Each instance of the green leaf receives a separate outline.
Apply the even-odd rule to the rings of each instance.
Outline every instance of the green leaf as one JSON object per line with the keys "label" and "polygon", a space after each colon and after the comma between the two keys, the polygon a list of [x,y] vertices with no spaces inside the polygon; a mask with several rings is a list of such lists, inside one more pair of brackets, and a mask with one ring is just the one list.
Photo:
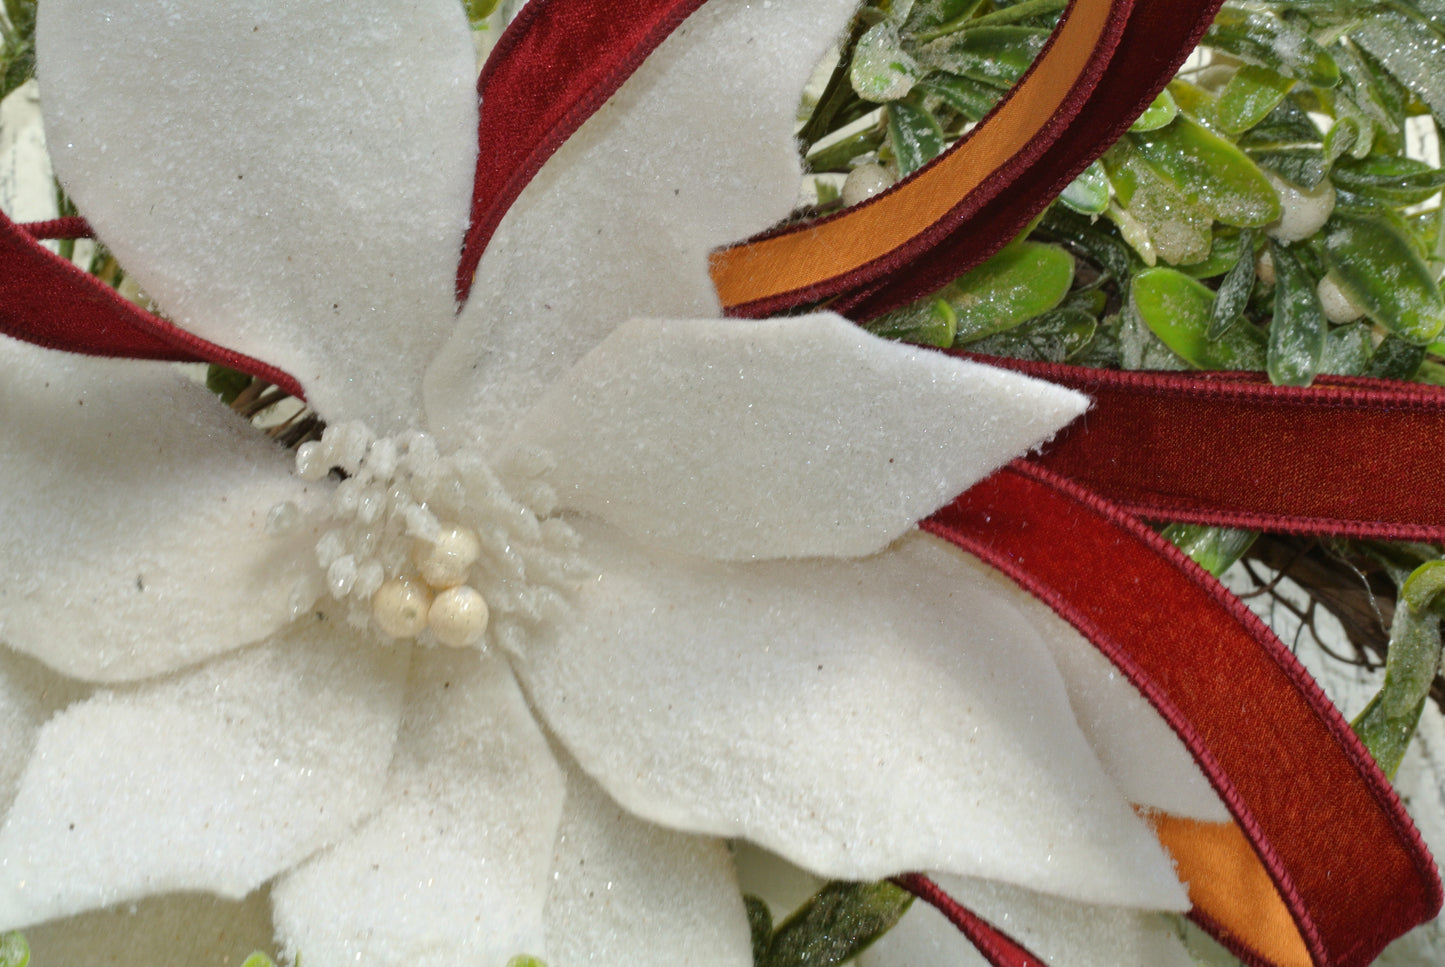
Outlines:
{"label": "green leaf", "polygon": [[1058,306],[1067,294],[1073,282],[1074,262],[1070,254],[1058,246],[1028,241],[1017,241],[1007,246],[989,260],[964,274],[940,292],[957,314],[956,344],[963,344],[1009,329]]}
{"label": "green leaf", "polygon": [[249,955],[240,967],[276,967],[274,960],[262,951],[255,951]]}
{"label": "green leaf", "polygon": [[1253,242],[1254,234],[1251,230],[1241,234],[1241,243],[1236,261],[1222,280],[1212,303],[1207,338],[1212,341],[1220,339],[1243,315],[1253,288],[1256,276],[1256,259]]}
{"label": "green leaf", "polygon": [[865,100],[879,103],[893,101],[907,95],[922,74],[917,61],[903,49],[896,25],[891,21],[884,21],[869,28],[859,40],[854,50],[850,71],[850,81],[855,92]]}
{"label": "green leaf", "polygon": [[1035,361],[1061,363],[1071,358],[1087,346],[1096,333],[1097,321],[1092,314],[1078,308],[1067,307],[1054,310],[1007,331],[969,344],[969,350],[985,354]]}
{"label": "green leaf", "polygon": [[1192,524],[1170,524],[1160,534],[1213,576],[1218,577],[1240,559],[1259,535],[1252,531]]}
{"label": "green leaf", "polygon": [[1298,147],[1275,150],[1250,149],[1247,154],[1260,168],[1269,170],[1284,180],[1305,190],[1310,190],[1319,186],[1330,170],[1330,164],[1324,151],[1318,148]]}
{"label": "green leaf", "polygon": [[1156,130],[1169,124],[1179,114],[1179,107],[1167,88],[1160,92],[1139,117],[1134,121],[1128,130],[1138,132],[1147,132]]}
{"label": "green leaf", "polygon": [[1313,382],[1322,362],[1328,325],[1318,298],[1316,284],[1290,248],[1271,242],[1270,251],[1275,270],[1274,313],[1269,329],[1267,372],[1275,385],[1306,386]]}
{"label": "green leaf", "polygon": [[1429,344],[1445,327],[1445,303],[1430,271],[1402,224],[1383,213],[1346,213],[1336,212],[1327,223],[1322,233],[1327,264],[1342,289],[1353,301],[1364,307],[1370,318],[1401,338],[1414,343]]}
{"label": "green leaf", "polygon": [[1336,187],[1357,194],[1381,200],[1397,208],[1424,202],[1445,187],[1445,170],[1412,158],[1389,155],[1371,155],[1361,159],[1343,159],[1334,166],[1332,177]]}
{"label": "green leaf", "polygon": [[916,90],[927,98],[932,98],[951,108],[970,121],[977,121],[987,114],[1005,93],[1007,89],[966,77],[945,72],[934,72],[917,86]]}
{"label": "green leaf", "polygon": [[546,967],[546,964],[538,958],[528,955],[517,955],[507,961],[506,967]]}
{"label": "green leaf", "polygon": [[1216,118],[1221,129],[1232,134],[1238,134],[1263,121],[1281,102],[1288,93],[1295,81],[1267,68],[1246,64],[1234,74],[1221,93],[1216,106]]}
{"label": "green leaf", "polygon": [[1134,257],[1126,244],[1106,229],[1107,223],[1096,223],[1065,208],[1055,206],[1048,209],[1041,224],[1044,229],[1076,248],[1122,286],[1126,287],[1134,269]]}
{"label": "green leaf", "polygon": [[1267,67],[1283,75],[1301,80],[1317,88],[1333,88],[1339,81],[1339,70],[1330,54],[1310,37],[1306,31],[1288,21],[1264,11],[1248,11],[1226,7],[1221,11],[1202,42],[1207,46],[1233,54],[1243,60]]}
{"label": "green leaf", "polygon": [[1049,31],[1038,28],[1012,25],[976,27],[939,39],[919,49],[918,56],[925,67],[960,75],[1006,88],[1017,82],[1032,64],[1048,39]]}
{"label": "green leaf", "polygon": [[1140,155],[1165,176],[1177,185],[1184,197],[1221,222],[1241,227],[1265,225],[1280,217],[1279,199],[1260,169],[1236,146],[1187,118],[1181,117],[1167,127],[1151,133],[1131,135]]}
{"label": "green leaf", "polygon": [[1441,652],[1440,619],[1433,606],[1445,587],[1445,561],[1431,561],[1415,569],[1402,585],[1391,629],[1384,685],[1351,725],[1388,776],[1393,777],[1413,735],[1433,681],[1439,669]]}
{"label": "green leaf", "polygon": [[1251,251],[1254,246],[1252,230],[1244,230],[1237,234],[1214,234],[1209,253],[1203,260],[1178,266],[1179,270],[1196,279],[1207,279],[1225,274],[1238,263],[1244,247],[1243,240],[1245,235],[1249,235]]}
{"label": "green leaf", "polygon": [[1064,189],[1060,196],[1060,200],[1071,209],[1084,215],[1094,215],[1101,214],[1107,209],[1110,195],[1108,178],[1101,163],[1096,161],[1091,164]]}
{"label": "green leaf", "polygon": [[1445,40],[1428,25],[1396,11],[1380,8],[1351,31],[1350,38],[1382,64],[1386,71],[1423,101],[1438,121],[1445,122]]}
{"label": "green leaf", "polygon": [[911,905],[913,896],[887,881],[875,883],[833,882],[824,887],[778,928],[759,967],[829,967],[841,963],[865,949],[898,921]]}
{"label": "green leaf", "polygon": [[1145,262],[1152,264],[1160,257],[1174,264],[1196,263],[1207,257],[1212,245],[1212,217],[1202,207],[1187,197],[1178,183],[1156,168],[1141,155],[1122,142],[1104,156],[1105,167],[1122,208],[1112,206],[1107,210],[1126,240],[1138,251]]}
{"label": "green leaf", "polygon": [[905,35],[922,32],[969,16],[980,6],[981,0],[919,0],[913,4],[902,31]]}
{"label": "green leaf", "polygon": [[945,144],[944,134],[936,118],[914,98],[892,102],[885,109],[888,133],[900,176],[906,176],[924,165],[942,152]]}
{"label": "green leaf", "polygon": [[26,941],[21,933],[12,931],[7,933],[0,934],[0,967],[26,967],[30,960],[30,950]]}
{"label": "green leaf", "polygon": [[743,898],[750,931],[754,965],[763,964],[773,932],[773,921],[771,912],[766,902],[754,895],[745,894]]}
{"label": "green leaf", "polygon": [[465,0],[465,6],[468,18],[473,28],[478,29],[486,25],[486,21],[499,5],[500,0]]}
{"label": "green leaf", "polygon": [[1332,329],[1327,335],[1325,348],[1320,367],[1320,373],[1343,375],[1363,375],[1367,370],[1374,350],[1368,325],[1347,325]]}
{"label": "green leaf", "polygon": [[211,363],[207,368],[206,381],[207,389],[218,396],[225,405],[230,405],[252,382],[252,376]]}
{"label": "green leaf", "polygon": [[1388,336],[1375,350],[1363,375],[1379,379],[1402,380],[1409,380],[1415,377],[1425,358],[1425,347],[1408,342],[1395,336]]}
{"label": "green leaf", "polygon": [[957,328],[957,316],[951,305],[943,298],[929,297],[869,321],[864,325],[868,330],[882,337],[915,344],[946,348],[954,345]]}
{"label": "green leaf", "polygon": [[1251,325],[1233,326],[1217,340],[1207,338],[1215,293],[1201,283],[1174,269],[1160,267],[1142,271],[1135,277],[1131,292],[1132,304],[1141,319],[1169,349],[1196,368],[1223,370],[1257,370],[1265,368],[1266,356],[1263,335]]}

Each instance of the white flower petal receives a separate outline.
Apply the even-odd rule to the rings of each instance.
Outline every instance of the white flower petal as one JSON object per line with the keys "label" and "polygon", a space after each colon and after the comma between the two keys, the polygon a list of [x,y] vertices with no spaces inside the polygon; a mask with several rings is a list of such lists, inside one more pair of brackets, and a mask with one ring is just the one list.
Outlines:
{"label": "white flower petal", "polygon": [[495,446],[548,385],[625,319],[636,316],[672,317],[715,316],[719,310],[705,260],[710,249],[755,233],[785,216],[796,201],[800,172],[793,135],[799,95],[815,64],[846,23],[855,0],[795,0],[761,3],[744,0],[710,0],[666,40],[617,93],[562,147],[509,211],[481,262],[467,308],[427,380],[426,403],[432,427],[451,445]]}
{"label": "white flower petal", "polygon": [[74,677],[108,682],[163,673],[265,637],[291,620],[291,594],[314,565],[314,535],[301,529],[281,538],[264,533],[268,511],[285,500],[306,507],[321,494],[292,476],[290,456],[225,410],[213,396],[164,363],[122,363],[41,350],[0,337],[0,419],[6,428],[6,452],[0,463],[0,490],[6,506],[0,517],[0,641]]}
{"label": "white flower petal", "polygon": [[0,927],[19,926],[148,895],[184,890],[205,890],[237,899],[323,845],[334,841],[373,806],[382,788],[399,720],[406,652],[366,645],[327,622],[312,618],[278,639],[157,683],[99,694],[66,710],[44,726],[0,836]]}
{"label": "white flower petal", "polygon": [[567,764],[567,799],[558,836],[553,881],[545,912],[547,928],[546,963],[554,967],[752,967],[751,937],[732,862],[723,841],[686,835],[652,826],[624,812],[571,763]]}
{"label": "white flower petal", "polygon": [[463,10],[454,0],[384,0],[363,4],[308,0],[252,5],[183,0],[146,2],[52,0],[40,15],[37,42],[47,129],[57,171],[80,209],[144,289],[179,323],[193,332],[281,367],[298,378],[327,419],[362,418],[381,433],[418,423],[420,374],[453,323],[455,264],[466,224],[476,149],[475,59]]}
{"label": "white flower petal", "polygon": [[24,930],[35,967],[70,965],[77,967],[238,967],[252,951],[270,952],[273,947],[268,895],[263,889],[238,902],[203,894],[174,894],[54,921]]}
{"label": "white flower petal", "polygon": [[679,829],[749,838],[824,876],[869,879],[913,869],[937,869],[998,878],[1082,899],[1166,909],[1187,904],[1168,859],[1103,773],[1071,716],[1066,695],[1048,652],[1012,604],[1019,591],[978,562],[932,538],[915,533],[874,558],[857,561],[714,563],[679,555],[645,554],[602,525],[578,520],[585,552],[602,574],[578,590],[574,619],[531,645],[521,666],[530,696],[579,763],[620,803],[644,818]]}
{"label": "white flower petal", "polygon": [[[997,883],[940,875],[935,880],[953,897],[1032,951],[1051,967],[1194,967],[1194,962],[1181,941],[1177,923],[1163,915],[1115,907],[1080,904]],[[921,902],[915,902],[902,921],[859,958],[861,967],[987,967],[987,962],[941,913]]]}
{"label": "white flower petal", "polygon": [[32,750],[39,729],[52,715],[72,702],[84,698],[86,690],[81,684],[58,675],[28,657],[0,647],[0,815],[8,809],[17,790],[21,775]]}
{"label": "white flower petal", "polygon": [[1229,812],[1178,736],[1131,683],[1093,646],[1043,604],[1030,598],[1023,606],[1034,628],[1049,648],[1066,683],[1075,716],[1107,772],[1130,801],[1146,807],[1209,822],[1230,822]]}
{"label": "white flower petal", "polygon": [[347,839],[281,879],[272,890],[277,932],[291,955],[301,954],[307,967],[456,967],[502,967],[514,954],[540,954],[544,939],[542,915],[566,783],[502,659],[430,648],[416,652],[406,706],[406,714],[382,808]]}
{"label": "white flower petal", "polygon": [[1088,399],[1069,390],[983,365],[880,339],[833,314],[772,320],[635,320],[623,325],[562,378],[518,426],[511,443],[546,450],[558,464],[548,478],[564,507],[591,513],[654,545],[716,559],[865,555],[877,551],[990,472],[1043,440],[1084,410]]}

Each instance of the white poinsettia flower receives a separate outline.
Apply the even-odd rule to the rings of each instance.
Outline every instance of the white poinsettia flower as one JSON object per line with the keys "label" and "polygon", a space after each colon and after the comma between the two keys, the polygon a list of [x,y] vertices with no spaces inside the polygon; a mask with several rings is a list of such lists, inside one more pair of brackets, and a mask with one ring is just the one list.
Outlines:
{"label": "white poinsettia flower", "polygon": [[581,963],[749,964],[748,930],[723,837],[751,839],[823,877],[869,878],[920,869],[993,880],[1079,902],[1174,910],[1187,904],[1168,859],[1129,804],[1221,819],[1223,810],[1170,732],[1084,642],[988,568],[913,528],[916,521],[1080,413],[1082,397],[1016,375],[875,339],[832,315],[763,322],[721,320],[705,253],[786,215],[799,178],[790,135],[797,91],[851,11],[851,0],[710,1],[547,164],[498,229],[460,316],[451,295],[477,149],[472,43],[456,0],[45,2],[38,43],[49,138],[57,169],[84,214],[149,295],[184,328],[294,373],[333,431],[294,461],[165,366],[69,357],[4,341],[0,387],[0,643],[0,929],[28,926],[146,896],[203,892],[240,899],[268,883],[279,941],[311,966],[494,963],[528,952],[557,967]]}

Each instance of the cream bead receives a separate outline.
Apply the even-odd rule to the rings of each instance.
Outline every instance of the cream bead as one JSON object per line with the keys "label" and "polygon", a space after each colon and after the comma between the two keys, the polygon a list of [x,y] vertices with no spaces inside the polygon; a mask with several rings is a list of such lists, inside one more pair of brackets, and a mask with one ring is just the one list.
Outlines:
{"label": "cream bead", "polygon": [[454,587],[465,583],[470,567],[480,558],[481,546],[476,534],[469,528],[443,525],[436,541],[418,541],[415,558],[424,580],[434,588],[441,589]]}
{"label": "cream bead", "polygon": [[464,585],[445,590],[438,594],[430,610],[427,624],[440,643],[453,647],[466,647],[480,641],[485,633],[489,621],[490,611],[482,595],[473,588]]}
{"label": "cream bead", "polygon": [[845,207],[851,207],[893,186],[896,180],[890,172],[882,166],[874,163],[865,163],[851,170],[845,180],[841,193],[841,198]]}
{"label": "cream bead", "polygon": [[372,598],[372,614],[377,624],[386,635],[395,638],[413,638],[425,628],[432,603],[430,590],[419,582],[403,578],[393,578],[382,583]]}

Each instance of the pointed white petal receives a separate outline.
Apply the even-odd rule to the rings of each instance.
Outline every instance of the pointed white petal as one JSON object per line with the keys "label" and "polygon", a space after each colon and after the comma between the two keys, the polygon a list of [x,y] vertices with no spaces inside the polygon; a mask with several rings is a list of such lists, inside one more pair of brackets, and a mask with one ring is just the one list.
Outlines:
{"label": "pointed white petal", "polygon": [[871,879],[912,869],[937,869],[999,878],[1091,901],[1178,908],[1186,902],[1168,859],[1103,773],[1070,714],[1067,695],[1047,651],[1012,602],[1019,592],[976,561],[925,535],[913,534],[876,557],[854,562],[819,561],[724,564],[669,554],[646,554],[603,525],[578,520],[586,553],[601,575],[578,589],[573,619],[530,645],[523,664],[526,688],[550,725],[583,766],[618,802],[651,821],[693,831],[749,838],[824,876]]}
{"label": "pointed white petal", "polygon": [[544,939],[542,916],[566,783],[502,659],[430,648],[416,652],[407,697],[406,714],[382,808],[348,838],[280,880],[272,890],[277,933],[291,955],[301,954],[307,967],[454,967],[459,964],[500,967],[516,954],[540,954]]}
{"label": "pointed white petal", "polygon": [[[992,882],[940,875],[935,880],[953,897],[1029,949],[1051,967],[1194,967],[1194,962],[1181,941],[1178,922],[1164,915],[1114,907],[1082,904]],[[860,967],[988,967],[987,963],[938,911],[917,901],[903,919],[860,958]]]}
{"label": "pointed white petal", "polygon": [[6,509],[0,516],[0,641],[74,677],[111,682],[159,674],[265,637],[292,620],[291,595],[314,566],[314,534],[302,527],[280,538],[265,533],[269,509],[288,500],[305,509],[320,498],[319,485],[306,486],[291,474],[292,457],[225,410],[213,396],[168,365],[103,360],[41,350],[0,337],[0,421],[4,427],[5,458],[0,461],[0,489]]}
{"label": "pointed white petal", "polygon": [[753,967],[750,932],[728,849],[721,840],[691,836],[655,827],[625,813],[574,766],[569,763],[567,800],[558,836],[553,885],[546,904],[546,964],[555,967]]}
{"label": "pointed white petal", "polygon": [[182,890],[205,890],[236,899],[341,835],[373,806],[382,789],[400,715],[405,651],[367,645],[329,623],[312,618],[278,639],[157,683],[100,693],[53,718],[42,730],[0,838],[0,928],[26,924],[149,895]]}
{"label": "pointed white petal", "polygon": [[716,559],[865,555],[877,551],[997,467],[1041,442],[1084,410],[1088,399],[1069,390],[983,365],[880,339],[833,314],[772,320],[636,320],[623,325],[560,380],[518,426],[512,445],[544,449],[558,464],[548,478],[564,507],[591,513],[654,545]]}
{"label": "pointed white petal", "polygon": [[763,4],[746,0],[712,0],[686,21],[554,156],[509,212],[481,263],[472,294],[449,344],[428,376],[426,402],[431,424],[450,444],[496,445],[542,391],[621,322],[635,316],[671,317],[714,316],[719,312],[705,257],[711,249],[753,234],[785,216],[797,200],[800,170],[793,137],[799,95],[817,61],[847,22],[855,0],[790,0]]}
{"label": "pointed white petal", "polygon": [[1178,736],[1131,683],[1100,652],[1042,603],[1030,598],[1022,605],[1032,624],[1050,650],[1065,681],[1076,718],[1107,772],[1131,802],[1153,809],[1210,822],[1228,822],[1229,812]]}
{"label": "pointed white petal", "polygon": [[209,339],[273,363],[298,378],[327,419],[363,418],[383,432],[418,423],[421,373],[453,322],[453,276],[467,217],[476,147],[475,59],[463,10],[452,0],[384,0],[363,4],[308,0],[242,5],[191,0],[148,2],[53,0],[40,15],[37,42],[47,128],[57,171],[80,209],[146,292],[179,324]]}
{"label": "pointed white petal", "polygon": [[172,894],[43,924],[24,930],[35,967],[62,965],[97,967],[238,967],[253,951],[274,952],[268,894],[263,889],[238,902],[201,894]]}
{"label": "pointed white petal", "polygon": [[72,702],[85,697],[86,687],[75,681],[58,675],[31,659],[0,647],[0,815],[7,811],[18,788],[20,777],[33,749],[39,729],[51,716]]}

